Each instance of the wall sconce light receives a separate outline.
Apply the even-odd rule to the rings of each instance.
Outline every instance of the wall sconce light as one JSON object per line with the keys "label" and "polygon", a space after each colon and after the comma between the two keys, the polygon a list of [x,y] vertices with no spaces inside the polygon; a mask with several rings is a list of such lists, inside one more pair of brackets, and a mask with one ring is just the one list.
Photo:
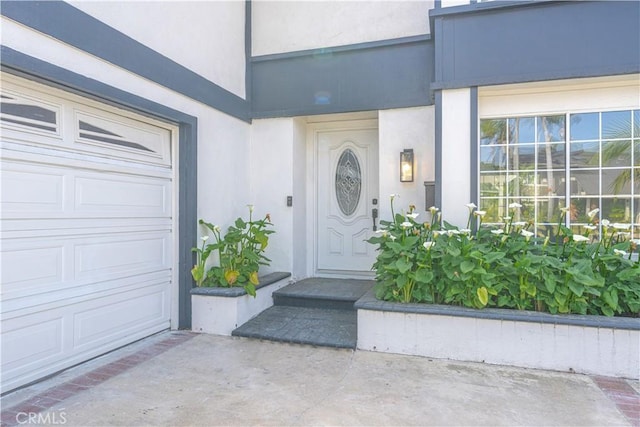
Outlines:
{"label": "wall sconce light", "polygon": [[414,182],[414,175],[413,171],[414,167],[414,156],[413,149],[404,149],[400,154],[400,182]]}

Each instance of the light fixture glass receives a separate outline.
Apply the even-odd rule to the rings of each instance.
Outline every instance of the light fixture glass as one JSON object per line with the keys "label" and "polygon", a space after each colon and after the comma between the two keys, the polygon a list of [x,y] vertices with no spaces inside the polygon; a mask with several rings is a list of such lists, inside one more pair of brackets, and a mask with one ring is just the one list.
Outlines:
{"label": "light fixture glass", "polygon": [[404,149],[400,154],[400,182],[413,182],[414,178],[414,172],[413,174],[414,164],[414,158],[413,149]]}

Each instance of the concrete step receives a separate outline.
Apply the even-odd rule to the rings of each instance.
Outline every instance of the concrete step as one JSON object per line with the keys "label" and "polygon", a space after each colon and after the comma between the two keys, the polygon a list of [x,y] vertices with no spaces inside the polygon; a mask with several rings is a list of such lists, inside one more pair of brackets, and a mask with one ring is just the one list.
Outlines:
{"label": "concrete step", "polygon": [[357,338],[357,314],[353,304],[374,286],[374,280],[366,280],[311,278],[288,285],[273,293],[274,305],[232,332],[232,336],[238,336],[268,340],[330,347],[355,349]]}
{"label": "concrete step", "polygon": [[231,335],[243,337],[283,342],[340,348],[346,348],[355,349],[357,337],[357,312],[353,310],[307,307],[285,306],[273,306],[266,310],[256,317],[233,331]]}
{"label": "concrete step", "polygon": [[310,278],[289,285],[273,293],[274,305],[281,306],[289,306],[315,308],[321,308],[345,310],[353,310],[353,304],[367,292],[376,282],[372,280]]}

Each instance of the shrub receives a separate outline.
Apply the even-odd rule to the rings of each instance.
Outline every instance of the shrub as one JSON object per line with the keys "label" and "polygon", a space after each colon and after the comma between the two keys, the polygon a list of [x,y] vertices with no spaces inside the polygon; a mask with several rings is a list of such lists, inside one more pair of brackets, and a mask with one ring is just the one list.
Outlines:
{"label": "shrub", "polygon": [[[258,273],[260,265],[269,265],[270,261],[263,253],[268,245],[269,235],[275,232],[267,228],[272,226],[270,215],[266,214],[264,218],[259,220],[252,220],[253,205],[249,205],[249,217],[248,222],[239,217],[233,225],[229,227],[226,234],[222,237],[220,227],[199,219],[199,224],[214,236],[215,242],[207,244],[209,233],[201,237],[201,247],[192,249],[197,255],[197,264],[190,270],[197,286],[220,286],[224,287],[237,286],[242,286],[249,295],[255,296],[255,286],[259,284]],[[206,268],[208,258],[213,251],[217,252],[220,265]]]}
{"label": "shrub", "polygon": [[430,207],[431,221],[420,223],[414,207],[410,206],[408,213],[395,213],[393,205],[395,195],[391,196],[392,221],[381,221],[381,229],[367,242],[378,245],[379,254],[373,266],[377,278],[376,294],[378,298],[389,301],[449,304],[475,308],[494,307],[567,313],[637,316],[640,312],[640,262],[637,258],[639,240],[628,240],[628,226],[602,221],[602,237],[595,239],[597,209],[589,214],[591,224],[585,228],[584,234],[578,234],[563,225],[567,209],[562,211],[556,229],[539,238],[531,231],[532,223],[513,221],[521,205],[514,203],[509,206],[512,214],[499,226],[486,226],[481,223],[484,213],[471,203],[467,205],[469,212],[467,228],[461,229],[443,221],[438,208]]}

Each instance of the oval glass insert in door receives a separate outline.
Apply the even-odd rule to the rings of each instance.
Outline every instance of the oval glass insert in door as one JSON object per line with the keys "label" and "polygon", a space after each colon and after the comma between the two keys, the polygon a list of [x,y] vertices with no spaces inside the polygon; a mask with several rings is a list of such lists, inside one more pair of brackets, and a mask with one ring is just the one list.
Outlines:
{"label": "oval glass insert in door", "polygon": [[361,194],[361,184],[362,175],[359,161],[356,155],[351,149],[347,148],[341,154],[337,163],[335,179],[335,192],[339,208],[345,216],[351,216],[357,209]]}

